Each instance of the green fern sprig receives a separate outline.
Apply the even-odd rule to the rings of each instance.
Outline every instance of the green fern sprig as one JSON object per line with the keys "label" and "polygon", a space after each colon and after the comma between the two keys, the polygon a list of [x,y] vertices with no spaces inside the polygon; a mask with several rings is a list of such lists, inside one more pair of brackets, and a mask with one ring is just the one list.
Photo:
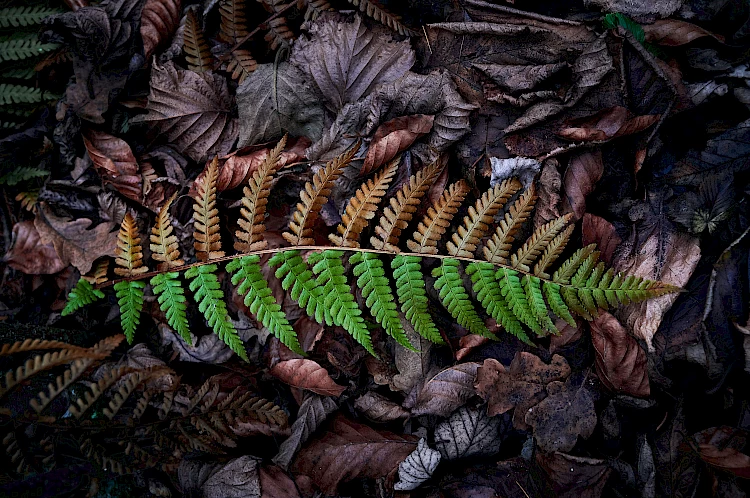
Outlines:
{"label": "green fern sprig", "polygon": [[101,290],[95,289],[85,278],[80,278],[74,287],[71,291],[68,296],[66,304],[61,313],[62,316],[66,316],[71,314],[83,307],[105,297],[105,295]]}
{"label": "green fern sprig", "polygon": [[5,28],[30,27],[41,24],[44,18],[64,12],[60,9],[44,7],[39,5],[37,6],[23,6],[0,9],[0,27]]}
{"label": "green fern sprig", "polygon": [[36,35],[27,35],[27,36],[0,41],[0,61],[18,61],[44,54],[56,49],[60,45],[52,43],[43,43],[38,40]]}
{"label": "green fern sprig", "polygon": [[311,317],[321,324],[333,325],[333,320],[330,311],[326,306],[322,287],[316,284],[313,273],[302,257],[300,251],[293,250],[279,251],[272,256],[268,263],[272,267],[278,267],[274,275],[280,280],[283,289],[290,292],[291,298]]}
{"label": "green fern sprig", "polygon": [[53,101],[59,99],[59,96],[51,94],[43,94],[41,89],[22,85],[0,83],[0,105],[21,104],[38,104],[47,101]]}
{"label": "green fern sprig", "polygon": [[459,272],[460,264],[458,260],[445,258],[440,261],[440,265],[433,270],[432,275],[437,278],[434,286],[439,292],[439,296],[446,308],[462,327],[468,329],[471,333],[497,340],[496,336],[489,331],[479,316],[462,283],[462,279]]}
{"label": "green fern sprig", "polygon": [[39,168],[31,167],[18,167],[10,171],[0,177],[0,184],[14,186],[20,183],[36,178],[40,178],[49,176],[50,172]]}

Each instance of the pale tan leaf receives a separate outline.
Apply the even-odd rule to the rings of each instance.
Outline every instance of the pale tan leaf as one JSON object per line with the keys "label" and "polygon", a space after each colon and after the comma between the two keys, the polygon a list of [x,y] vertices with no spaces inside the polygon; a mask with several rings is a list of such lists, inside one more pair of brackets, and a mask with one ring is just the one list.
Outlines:
{"label": "pale tan leaf", "polygon": [[412,415],[416,416],[427,415],[447,416],[458,408],[464,405],[476,393],[474,385],[479,363],[469,362],[444,369],[425,383],[417,397],[416,405],[412,409]]}

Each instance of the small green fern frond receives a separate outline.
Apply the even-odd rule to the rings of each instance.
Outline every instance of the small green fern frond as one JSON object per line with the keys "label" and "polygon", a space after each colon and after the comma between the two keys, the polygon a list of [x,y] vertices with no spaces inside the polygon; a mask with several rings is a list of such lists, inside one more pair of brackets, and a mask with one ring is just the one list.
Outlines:
{"label": "small green fern frond", "polygon": [[553,273],[552,281],[559,284],[568,284],[581,265],[596,249],[596,244],[591,244],[583,248],[577,250],[569,259],[562,263],[560,267]]}
{"label": "small green fern frond", "polygon": [[44,18],[53,15],[58,14],[64,11],[57,8],[51,8],[40,5],[35,6],[27,6],[11,7],[0,9],[0,27],[5,28],[11,28],[35,26],[41,24]]}
{"label": "small green fern frond", "polygon": [[360,139],[351,148],[327,163],[324,168],[320,169],[313,177],[312,183],[308,182],[300,193],[300,198],[302,202],[298,203],[289,225],[290,231],[282,234],[285,239],[293,245],[311,245],[315,243],[312,232],[312,228],[319,215],[323,205],[327,202],[335,181],[339,178],[345,166],[349,164],[354,158],[361,145]]}
{"label": "small green fern frond", "polygon": [[349,201],[342,216],[342,222],[337,226],[338,235],[329,234],[329,239],[334,244],[340,247],[359,247],[359,238],[363,229],[367,226],[370,220],[375,216],[378,206],[399,167],[400,156],[392,161],[373,178],[366,181]]}
{"label": "small green fern frond", "polygon": [[0,83],[0,105],[21,104],[38,104],[47,101],[59,100],[59,96],[51,94],[43,94],[41,89],[22,85]]}
{"label": "small green fern frond", "polygon": [[392,260],[391,265],[393,276],[396,281],[397,294],[403,313],[413,326],[415,331],[427,340],[439,344],[445,343],[434,322],[428,310],[428,299],[426,294],[425,283],[421,267],[421,257],[397,255]]}
{"label": "small green fern frond", "polygon": [[503,296],[501,288],[496,278],[496,267],[490,263],[482,262],[470,263],[466,268],[466,273],[470,276],[473,283],[473,289],[477,296],[478,300],[489,315],[493,317],[498,324],[502,325],[505,330],[512,334],[525,343],[532,344],[521,324],[509,307],[508,304]]}
{"label": "small green fern frond", "polygon": [[240,296],[244,296],[244,303],[263,325],[268,329],[285,345],[291,350],[303,355],[305,354],[300,345],[296,333],[288,321],[280,306],[276,301],[262,273],[259,256],[253,255],[234,259],[226,266],[226,270],[232,274],[232,283],[237,286],[237,292]]}
{"label": "small green fern frond", "polygon": [[551,282],[545,281],[542,286],[544,295],[553,313],[562,319],[571,326],[575,327],[576,323],[575,318],[572,316],[561,295],[561,290],[560,285]]}
{"label": "small green fern frond", "polygon": [[188,269],[185,274],[190,280],[189,287],[194,294],[195,302],[198,303],[199,310],[205,317],[209,325],[218,336],[224,342],[243,359],[248,361],[247,354],[243,343],[229,318],[223,291],[216,275],[217,267],[215,264],[195,266]]}
{"label": "small green fern frond", "polygon": [[256,70],[259,65],[248,49],[237,49],[232,51],[228,54],[229,60],[225,71],[231,73],[231,78],[241,84],[250,74]]}
{"label": "small green fern frond", "polygon": [[42,55],[56,49],[60,45],[53,43],[41,43],[38,39],[36,34],[32,34],[20,38],[16,38],[0,41],[0,62],[9,61],[18,61],[37,56]]}
{"label": "small green fern frond", "polygon": [[128,211],[124,217],[118,234],[116,263],[119,267],[114,270],[117,275],[125,277],[132,277],[147,272],[148,268],[143,265],[143,256],[142,249],[140,244],[141,240],[138,234],[138,229],[136,221]]}
{"label": "small green fern frond", "polygon": [[439,292],[439,296],[445,307],[460,325],[474,334],[494,339],[498,338],[488,330],[479,316],[464,287],[460,273],[460,264],[458,260],[446,258],[440,260],[440,266],[433,269],[432,274],[436,278],[435,287]]}
{"label": "small green fern frond", "polygon": [[497,264],[505,265],[517,233],[532,213],[536,200],[535,188],[532,186],[512,204],[509,210],[504,217],[499,223],[494,234],[487,242],[482,252],[485,259],[490,262]]}
{"label": "small green fern frond", "polygon": [[144,294],[145,282],[136,280],[129,281],[125,280],[116,283],[114,287],[120,310],[120,314],[122,329],[126,336],[128,343],[132,344],[134,337],[135,331],[140,322],[140,314],[142,310],[144,302]]}
{"label": "small green fern frond", "polygon": [[518,319],[521,322],[527,326],[538,335],[543,335],[542,329],[528,302],[526,293],[520,281],[517,271],[506,268],[499,268],[496,272],[496,279],[501,289],[502,295],[508,305],[508,307]]}
{"label": "small green fern frond", "polygon": [[189,69],[196,72],[203,72],[212,70],[214,65],[214,61],[212,56],[202,28],[193,10],[188,10],[185,25],[183,37],[183,49],[186,55],[186,61]]}
{"label": "small green fern frond", "polygon": [[407,240],[407,247],[413,252],[427,254],[438,254],[437,245],[454,217],[469,191],[469,187],[463,179],[449,186],[434,205],[429,208],[423,220],[419,224],[417,230],[413,235],[413,240]]}
{"label": "small green fern frond", "polygon": [[415,32],[401,23],[399,18],[384,9],[375,3],[374,0],[346,0],[350,3],[360,8],[358,9],[375,20],[387,26],[400,34],[406,36],[413,36]]}
{"label": "small green fern frond", "polygon": [[422,199],[442,170],[445,165],[442,161],[435,161],[412,176],[390,200],[390,205],[385,208],[378,224],[375,229],[377,236],[372,236],[370,240],[373,247],[377,249],[399,252],[398,245],[401,231],[406,228]]}
{"label": "small green fern frond", "polygon": [[180,259],[179,244],[173,228],[172,221],[169,211],[172,203],[175,199],[177,194],[174,194],[160,209],[157,219],[150,236],[150,249],[152,253],[152,258],[160,263],[157,268],[160,271],[184,265],[184,261]]}
{"label": "small green fern frond", "polygon": [[388,279],[385,275],[382,262],[376,254],[364,252],[357,252],[350,257],[349,262],[355,265],[353,269],[354,276],[357,277],[357,285],[361,290],[365,303],[377,321],[383,327],[386,332],[400,344],[408,349],[414,350],[405,333],[399,317],[394,297],[392,293]]}
{"label": "small green fern frond", "polygon": [[275,275],[281,282],[283,289],[290,291],[290,297],[302,307],[310,317],[322,324],[333,325],[333,320],[329,310],[326,306],[322,288],[316,284],[313,273],[306,262],[302,258],[299,250],[285,250],[272,255],[268,263],[272,267],[278,266]]}
{"label": "small green fern frond", "polygon": [[91,303],[100,299],[104,298],[104,293],[98,289],[94,289],[92,285],[85,279],[82,277],[68,295],[67,302],[61,313],[62,316],[66,316]]}
{"label": "small green fern frond", "polygon": [[511,258],[510,264],[511,268],[517,269],[529,273],[531,270],[529,265],[533,264],[544,250],[549,248],[551,243],[554,239],[565,227],[571,218],[573,214],[567,214],[553,220],[538,228],[517,251]]}
{"label": "small green fern frond", "polygon": [[219,6],[219,10],[221,18],[220,24],[219,39],[224,42],[230,44],[235,44],[240,39],[244,37],[248,34],[247,26],[248,24],[245,12],[245,0],[221,0]]}
{"label": "small green fern frond", "polygon": [[194,234],[194,246],[198,261],[205,262],[223,257],[225,253],[221,250],[219,219],[216,203],[218,172],[218,159],[216,156],[209,164],[206,173],[196,184],[197,192],[193,206]]}
{"label": "small green fern frond", "polygon": [[529,275],[524,275],[521,279],[521,284],[525,292],[527,301],[531,310],[537,321],[544,330],[556,334],[557,330],[549,315],[547,305],[544,300],[541,287],[541,282],[539,279]]}
{"label": "small green fern frond", "polygon": [[234,244],[234,249],[241,253],[264,249],[268,246],[263,236],[265,230],[264,219],[273,175],[279,170],[279,160],[282,152],[286,146],[287,138],[285,135],[274,148],[270,151],[265,159],[249,180],[249,185],[243,188],[241,215],[238,221],[241,230],[237,230],[235,234],[238,240]]}
{"label": "small green fern frond", "polygon": [[20,183],[36,178],[40,178],[49,176],[50,172],[39,168],[31,167],[18,167],[10,171],[0,177],[0,184],[14,186]]}
{"label": "small green fern frond", "polygon": [[612,13],[609,13],[604,17],[603,26],[607,30],[616,28],[617,26],[621,26],[628,31],[633,34],[634,37],[639,43],[644,44],[645,40],[645,33],[643,27],[631,18],[619,12]]}
{"label": "small green fern frond", "polygon": [[369,331],[362,317],[362,313],[358,306],[346,280],[345,269],[342,262],[343,251],[326,250],[325,251],[312,253],[308,259],[316,276],[316,284],[323,289],[323,294],[325,298],[325,307],[329,309],[334,324],[342,327],[373,356],[377,356],[372,345]]}
{"label": "small green fern frond", "polygon": [[155,275],[150,281],[154,295],[156,296],[161,310],[165,312],[168,324],[184,339],[187,344],[192,345],[192,340],[189,329],[186,311],[187,305],[185,294],[181,281],[179,279],[179,272],[166,272]]}
{"label": "small green fern frond", "polygon": [[447,248],[450,255],[469,258],[473,258],[477,245],[482,237],[486,234],[494,217],[507,201],[522,185],[513,177],[504,181],[483,194],[476,202],[475,206],[469,208],[469,215],[464,217],[464,222],[453,235],[451,240],[447,242]]}

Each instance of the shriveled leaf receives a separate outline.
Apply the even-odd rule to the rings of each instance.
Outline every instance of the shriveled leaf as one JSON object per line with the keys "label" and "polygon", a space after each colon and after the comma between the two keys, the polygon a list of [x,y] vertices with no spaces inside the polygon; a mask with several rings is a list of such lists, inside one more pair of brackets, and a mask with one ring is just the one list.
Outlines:
{"label": "shriveled leaf", "polygon": [[22,221],[14,225],[12,231],[12,245],[9,251],[3,256],[2,261],[17,270],[30,275],[51,274],[60,272],[67,266],[60,259],[51,243],[43,243],[33,221]]}
{"label": "shriveled leaf", "polygon": [[501,441],[499,430],[501,419],[496,417],[488,417],[484,410],[463,407],[452,414],[449,419],[442,422],[435,428],[435,445],[444,459],[451,460],[473,456],[489,456],[498,452]]}
{"label": "shriveled leaf", "polygon": [[392,159],[412,145],[417,139],[429,133],[433,126],[434,116],[430,115],[419,114],[395,118],[380,125],[373,136],[372,141],[368,149],[360,175],[365,176],[371,172]]}
{"label": "shriveled leaf", "polygon": [[57,217],[45,203],[40,201],[34,223],[43,244],[53,244],[59,260],[65,265],[72,264],[83,274],[88,273],[95,260],[103,256],[110,256],[114,257],[117,249],[117,224],[109,222],[101,223],[93,228],[89,229],[92,221],[86,218],[68,219]]}
{"label": "shriveled leaf", "polygon": [[250,456],[241,456],[230,461],[216,470],[211,476],[207,478],[201,489],[205,498],[261,498],[261,492],[260,482],[258,469],[260,460]]}
{"label": "shriveled leaf", "polygon": [[307,137],[314,141],[320,138],[323,130],[325,111],[311,84],[300,70],[288,63],[282,62],[276,66],[272,64],[262,64],[246,78],[237,90],[237,103],[240,125],[238,146],[243,146],[278,140],[286,131],[291,135]]}
{"label": "shriveled leaf", "polygon": [[506,90],[512,92],[524,90],[530,90],[545,80],[558,72],[568,65],[563,62],[558,63],[537,65],[522,65],[486,64],[474,63],[472,65],[486,74],[496,83]]}
{"label": "shriveled leaf", "polygon": [[574,155],[571,157],[563,178],[563,194],[562,199],[563,213],[573,213],[576,220],[581,218],[586,210],[586,197],[593,191],[596,184],[602,177],[604,169],[601,153],[600,151],[591,152],[587,151]]}
{"label": "shriveled leaf", "polygon": [[642,25],[645,35],[645,40],[650,43],[667,46],[678,46],[686,44],[703,37],[712,37],[723,43],[724,39],[721,35],[716,35],[694,24],[684,21],[676,19],[658,19],[653,24]]}
{"label": "shriveled leaf", "polygon": [[425,439],[420,439],[417,447],[404,461],[399,464],[399,481],[395,484],[394,489],[398,491],[407,491],[415,489],[431,477],[438,465],[441,459],[441,455],[439,451],[434,450],[429,447]]}
{"label": "shriveled leaf", "polygon": [[335,495],[339,484],[358,478],[376,478],[387,477],[392,480],[398,466],[416,447],[415,438],[406,435],[402,436],[383,431],[376,431],[369,427],[347,419],[342,416],[337,416],[323,433],[300,451],[292,467],[295,472],[309,476],[324,494]]}
{"label": "shriveled leaf", "polygon": [[554,158],[544,162],[537,184],[538,197],[534,214],[534,229],[536,229],[561,215],[561,200],[560,193],[562,185],[562,178],[558,168],[559,162]]}
{"label": "shriveled leaf", "polygon": [[159,141],[171,144],[179,151],[195,161],[200,162],[217,155],[223,155],[229,152],[237,137],[237,121],[232,116],[234,105],[225,79],[210,72],[198,73],[178,68],[170,61],[161,66],[154,63],[151,73],[149,101],[147,106],[148,114],[134,117],[133,123],[146,122]]}
{"label": "shriveled leaf", "polygon": [[277,466],[271,465],[260,467],[260,484],[262,492],[261,498],[300,498],[300,494],[294,482],[282,469]]}
{"label": "shriveled leaf", "polygon": [[160,324],[158,328],[160,333],[163,346],[171,345],[173,350],[178,356],[180,361],[219,364],[229,361],[235,354],[221,339],[218,335],[214,334],[205,335],[198,338],[193,338],[192,345],[187,344],[183,338],[173,330],[165,324]]}
{"label": "shriveled leaf", "polygon": [[650,395],[650,388],[646,353],[613,315],[604,312],[591,323],[591,331],[592,341],[596,354],[596,371],[603,384],[614,391],[620,393],[643,397]]}
{"label": "shriveled leaf", "polygon": [[541,169],[541,164],[533,158],[518,157],[508,158],[500,158],[490,157],[491,170],[492,168],[490,183],[493,186],[509,178],[517,178],[521,183],[525,189],[528,189]]}
{"label": "shriveled leaf", "polygon": [[563,124],[563,128],[558,131],[558,135],[568,140],[577,141],[604,141],[633,134],[644,130],[654,124],[660,119],[660,115],[649,115],[633,116],[627,108],[620,106],[617,106],[600,111],[593,115],[569,120]]}
{"label": "shriveled leaf", "polygon": [[275,463],[286,470],[300,448],[323,423],[329,415],[338,409],[338,405],[331,398],[313,394],[309,394],[305,399],[300,406],[297,417],[291,428],[291,434],[287,439],[283,441],[279,447],[279,451],[273,459]]}
{"label": "shriveled leaf", "polygon": [[611,472],[610,468],[605,460],[575,456],[558,452],[547,454],[539,452],[536,456],[537,463],[546,471],[553,484],[558,497],[563,498],[598,498],[602,496],[603,489]]}
{"label": "shriveled leaf", "polygon": [[365,417],[374,422],[381,423],[385,423],[407,418],[409,416],[409,412],[396,403],[390,400],[384,396],[374,392],[369,391],[356,399],[354,403],[355,409]]}
{"label": "shriveled leaf", "polygon": [[178,26],[180,21],[182,3],[181,0],[146,0],[142,13],[140,31],[143,42],[143,46],[146,59],[149,60],[155,50],[167,44]]}
{"label": "shriveled leaf", "polygon": [[313,360],[303,359],[293,359],[291,360],[281,361],[271,368],[269,372],[283,382],[291,386],[311,391],[324,396],[340,396],[346,389],[347,387],[336,384],[325,369]]}
{"label": "shriveled leaf", "polygon": [[309,37],[302,36],[295,44],[290,62],[304,72],[307,80],[313,82],[324,99],[326,107],[336,114],[346,103],[355,102],[370,93],[378,84],[393,81],[404,75],[414,63],[415,56],[408,39],[403,41],[395,41],[392,32],[377,24],[371,29],[367,27],[358,13],[347,16],[335,13],[325,13],[309,26]]}
{"label": "shriveled leaf", "polygon": [[489,342],[489,338],[474,334],[470,334],[459,338],[459,348],[456,352],[456,360],[460,361],[468,355],[475,349]]}
{"label": "shriveled leaf", "polygon": [[710,428],[693,435],[693,444],[701,459],[709,465],[744,479],[750,479],[750,456],[742,452],[746,444],[746,437],[739,431],[731,427],[723,426]]}
{"label": "shriveled leaf", "polygon": [[479,363],[469,362],[444,369],[425,383],[417,397],[416,404],[412,409],[412,416],[430,415],[447,416],[455,410],[465,404],[476,393],[474,385]]}
{"label": "shriveled leaf", "polygon": [[582,246],[586,246],[593,243],[597,245],[597,250],[600,251],[600,259],[611,266],[616,249],[622,244],[622,240],[617,233],[614,225],[605,219],[598,216],[587,213],[583,215],[582,230]]}

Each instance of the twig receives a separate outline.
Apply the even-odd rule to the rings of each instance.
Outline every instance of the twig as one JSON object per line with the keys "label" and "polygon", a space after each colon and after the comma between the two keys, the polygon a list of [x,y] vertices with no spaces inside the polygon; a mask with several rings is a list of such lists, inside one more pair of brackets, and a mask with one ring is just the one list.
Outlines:
{"label": "twig", "polygon": [[485,8],[502,12],[509,14],[521,16],[545,22],[578,26],[582,25],[582,23],[575,21],[547,16],[510,7],[493,4],[480,0],[466,0],[466,4],[481,8]]}
{"label": "twig", "polygon": [[288,10],[292,7],[296,5],[297,1],[293,1],[283,7],[272,15],[261,24],[252,31],[237,41],[230,51],[231,52],[236,50],[243,44],[253,36],[261,30],[261,27],[267,25],[271,21],[279,17]]}

